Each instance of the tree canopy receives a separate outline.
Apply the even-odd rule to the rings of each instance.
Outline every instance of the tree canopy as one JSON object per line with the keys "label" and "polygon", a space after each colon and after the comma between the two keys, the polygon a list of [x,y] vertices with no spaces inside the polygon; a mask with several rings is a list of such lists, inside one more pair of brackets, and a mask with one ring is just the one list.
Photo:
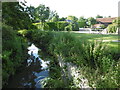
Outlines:
{"label": "tree canopy", "polygon": [[36,9],[36,14],[37,20],[40,20],[41,22],[45,22],[46,19],[47,21],[48,17],[49,19],[50,11],[49,7],[45,7],[45,5],[40,4]]}
{"label": "tree canopy", "polygon": [[68,15],[67,20],[71,20],[73,23],[76,22],[77,22],[78,18],[74,16],[69,16]]}
{"label": "tree canopy", "polygon": [[103,16],[99,15],[97,15],[96,18],[103,18]]}
{"label": "tree canopy", "polygon": [[29,16],[29,14],[25,11],[24,7],[23,7],[17,2],[3,2],[2,5],[2,9],[3,13],[2,11],[3,22],[8,25],[13,27],[13,29],[30,29],[32,25],[32,22]]}
{"label": "tree canopy", "polygon": [[94,25],[96,23],[96,19],[92,18],[94,17],[89,17],[88,20],[88,22],[87,22],[89,26]]}

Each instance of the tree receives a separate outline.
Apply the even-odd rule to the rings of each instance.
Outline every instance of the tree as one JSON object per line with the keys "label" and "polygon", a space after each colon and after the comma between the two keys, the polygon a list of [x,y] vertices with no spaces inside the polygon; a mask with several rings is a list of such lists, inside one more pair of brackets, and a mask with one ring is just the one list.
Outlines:
{"label": "tree", "polygon": [[42,22],[46,22],[44,21],[48,19],[50,14],[50,10],[49,7],[45,7],[45,5],[40,4],[36,9],[36,15],[37,19],[41,21]]}
{"label": "tree", "polygon": [[2,9],[3,13],[2,11],[3,22],[8,25],[13,27],[14,30],[21,29],[27,29],[31,28],[32,24],[32,22],[28,14],[27,12],[26,14],[25,8],[21,6],[18,2],[3,2],[2,5]]}
{"label": "tree", "polygon": [[58,19],[60,20],[58,21],[64,21],[68,18],[63,17]]}
{"label": "tree", "polygon": [[116,18],[115,20],[113,20],[112,24],[108,25],[108,27],[107,28],[109,33],[115,33],[116,32],[119,27],[120,29],[120,17]]}
{"label": "tree", "polygon": [[120,27],[120,17],[116,18],[115,21],[114,19],[112,23],[115,24],[116,24],[117,27]]}
{"label": "tree", "polygon": [[50,11],[50,15],[49,16],[48,21],[53,22],[59,21],[59,16],[56,11]]}
{"label": "tree", "polygon": [[71,30],[79,30],[78,24],[77,19],[78,21],[78,18],[74,16],[68,16],[67,19],[69,22],[69,27],[73,29]]}
{"label": "tree", "polygon": [[94,25],[96,23],[96,19],[92,18],[94,17],[89,17],[88,20],[87,24],[90,26]]}
{"label": "tree", "polygon": [[36,20],[40,20],[41,24],[41,29],[43,30],[44,29],[45,21],[48,20],[50,14],[50,10],[49,7],[45,7],[45,5],[40,4],[36,9]]}
{"label": "tree", "polygon": [[29,15],[29,16],[34,23],[37,19],[36,16],[37,18],[36,9],[36,8],[32,6],[29,7],[28,8],[27,6],[26,11]]}
{"label": "tree", "polygon": [[107,28],[108,32],[109,33],[115,33],[117,31],[117,27],[116,24],[110,24],[110,26],[109,24]]}
{"label": "tree", "polygon": [[86,23],[87,21],[83,16],[78,19],[78,23],[79,27],[83,28],[84,27],[88,25]]}
{"label": "tree", "polygon": [[77,20],[79,21],[83,21],[83,22],[87,20],[82,16]]}
{"label": "tree", "polygon": [[103,18],[103,16],[97,15],[96,18]]}
{"label": "tree", "polygon": [[51,19],[51,20],[48,21],[55,22],[59,21],[59,15],[55,12]]}
{"label": "tree", "polygon": [[77,22],[78,18],[74,16],[69,16],[68,15],[67,20],[71,20],[72,24],[73,23]]}

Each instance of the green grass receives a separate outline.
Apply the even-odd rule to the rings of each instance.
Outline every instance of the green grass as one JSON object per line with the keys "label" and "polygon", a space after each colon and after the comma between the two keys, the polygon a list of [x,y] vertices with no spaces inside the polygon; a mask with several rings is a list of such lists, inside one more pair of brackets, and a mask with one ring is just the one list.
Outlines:
{"label": "green grass", "polygon": [[107,42],[102,42],[105,43],[106,43],[111,50],[117,52],[118,50],[118,44],[120,44],[120,42],[110,42],[113,40],[120,40],[120,36],[118,35],[110,35],[96,34],[90,34],[76,33],[70,32],[72,35],[78,38],[82,41],[89,40],[87,41],[100,40],[111,40]]}
{"label": "green grass", "polygon": [[118,35],[110,35],[96,34],[89,34],[75,33],[70,33],[72,34],[76,37],[82,40],[118,40]]}

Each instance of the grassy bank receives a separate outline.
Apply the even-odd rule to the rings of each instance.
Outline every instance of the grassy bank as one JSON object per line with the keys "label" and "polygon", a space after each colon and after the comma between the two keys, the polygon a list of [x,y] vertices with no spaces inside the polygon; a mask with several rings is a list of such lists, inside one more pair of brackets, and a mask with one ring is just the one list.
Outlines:
{"label": "grassy bank", "polygon": [[[116,48],[114,44],[113,48],[109,48],[111,47],[107,44],[109,43],[97,42],[96,40],[92,40],[92,39],[103,37],[103,36],[96,35],[96,36],[88,34],[87,35],[83,34],[79,34],[79,37],[76,35],[72,33],[60,32],[48,32],[36,30],[31,30],[33,31],[26,31],[29,32],[24,35],[24,36],[28,38],[31,42],[35,43],[37,47],[41,48],[42,50],[46,52],[53,57],[55,57],[50,65],[51,72],[53,69],[53,73],[56,74],[52,76],[50,80],[53,80],[53,83],[49,85],[47,85],[47,87],[51,87],[57,82],[54,82],[54,80],[61,81],[62,85],[64,86],[64,82],[61,77],[60,70],[59,68],[58,70],[58,56],[60,56],[63,58],[64,62],[70,62],[76,65],[77,65],[78,68],[80,68],[80,73],[82,73],[88,80],[89,84],[91,87],[104,88],[119,88],[120,86],[120,81],[119,83],[120,77],[119,78],[120,71],[119,73],[120,66],[119,68],[120,63],[119,58],[119,53],[117,49],[115,51],[114,48]],[[105,40],[107,38],[118,38],[115,36],[104,36]],[[68,87],[70,86],[74,86],[73,84],[69,83]],[[89,39],[91,39],[91,40],[90,42]],[[49,81],[48,83],[50,83]],[[59,88],[59,85],[58,86]]]}

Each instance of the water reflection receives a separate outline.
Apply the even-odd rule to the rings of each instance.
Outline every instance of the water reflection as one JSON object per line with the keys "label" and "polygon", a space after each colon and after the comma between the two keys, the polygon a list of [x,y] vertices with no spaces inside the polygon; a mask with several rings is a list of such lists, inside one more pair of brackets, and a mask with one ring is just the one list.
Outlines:
{"label": "water reflection", "polygon": [[33,44],[29,47],[28,46],[28,51],[29,49],[28,53],[30,56],[30,57],[27,61],[27,65],[24,67],[23,67],[22,71],[19,72],[13,77],[9,80],[7,88],[40,88],[42,87],[40,83],[40,81],[46,77],[48,77],[49,73],[49,70],[47,69],[48,65],[46,64],[49,64],[49,61],[45,61],[40,58],[39,57],[38,53],[39,49]]}
{"label": "water reflection", "polygon": [[33,44],[29,47],[28,46],[28,51],[29,49],[28,53],[30,56],[31,57],[27,60],[28,66],[33,62],[35,62],[40,61],[41,63],[42,68],[40,69],[47,69],[48,65],[46,64],[49,64],[49,61],[45,61],[40,58],[38,54],[39,49]]}

